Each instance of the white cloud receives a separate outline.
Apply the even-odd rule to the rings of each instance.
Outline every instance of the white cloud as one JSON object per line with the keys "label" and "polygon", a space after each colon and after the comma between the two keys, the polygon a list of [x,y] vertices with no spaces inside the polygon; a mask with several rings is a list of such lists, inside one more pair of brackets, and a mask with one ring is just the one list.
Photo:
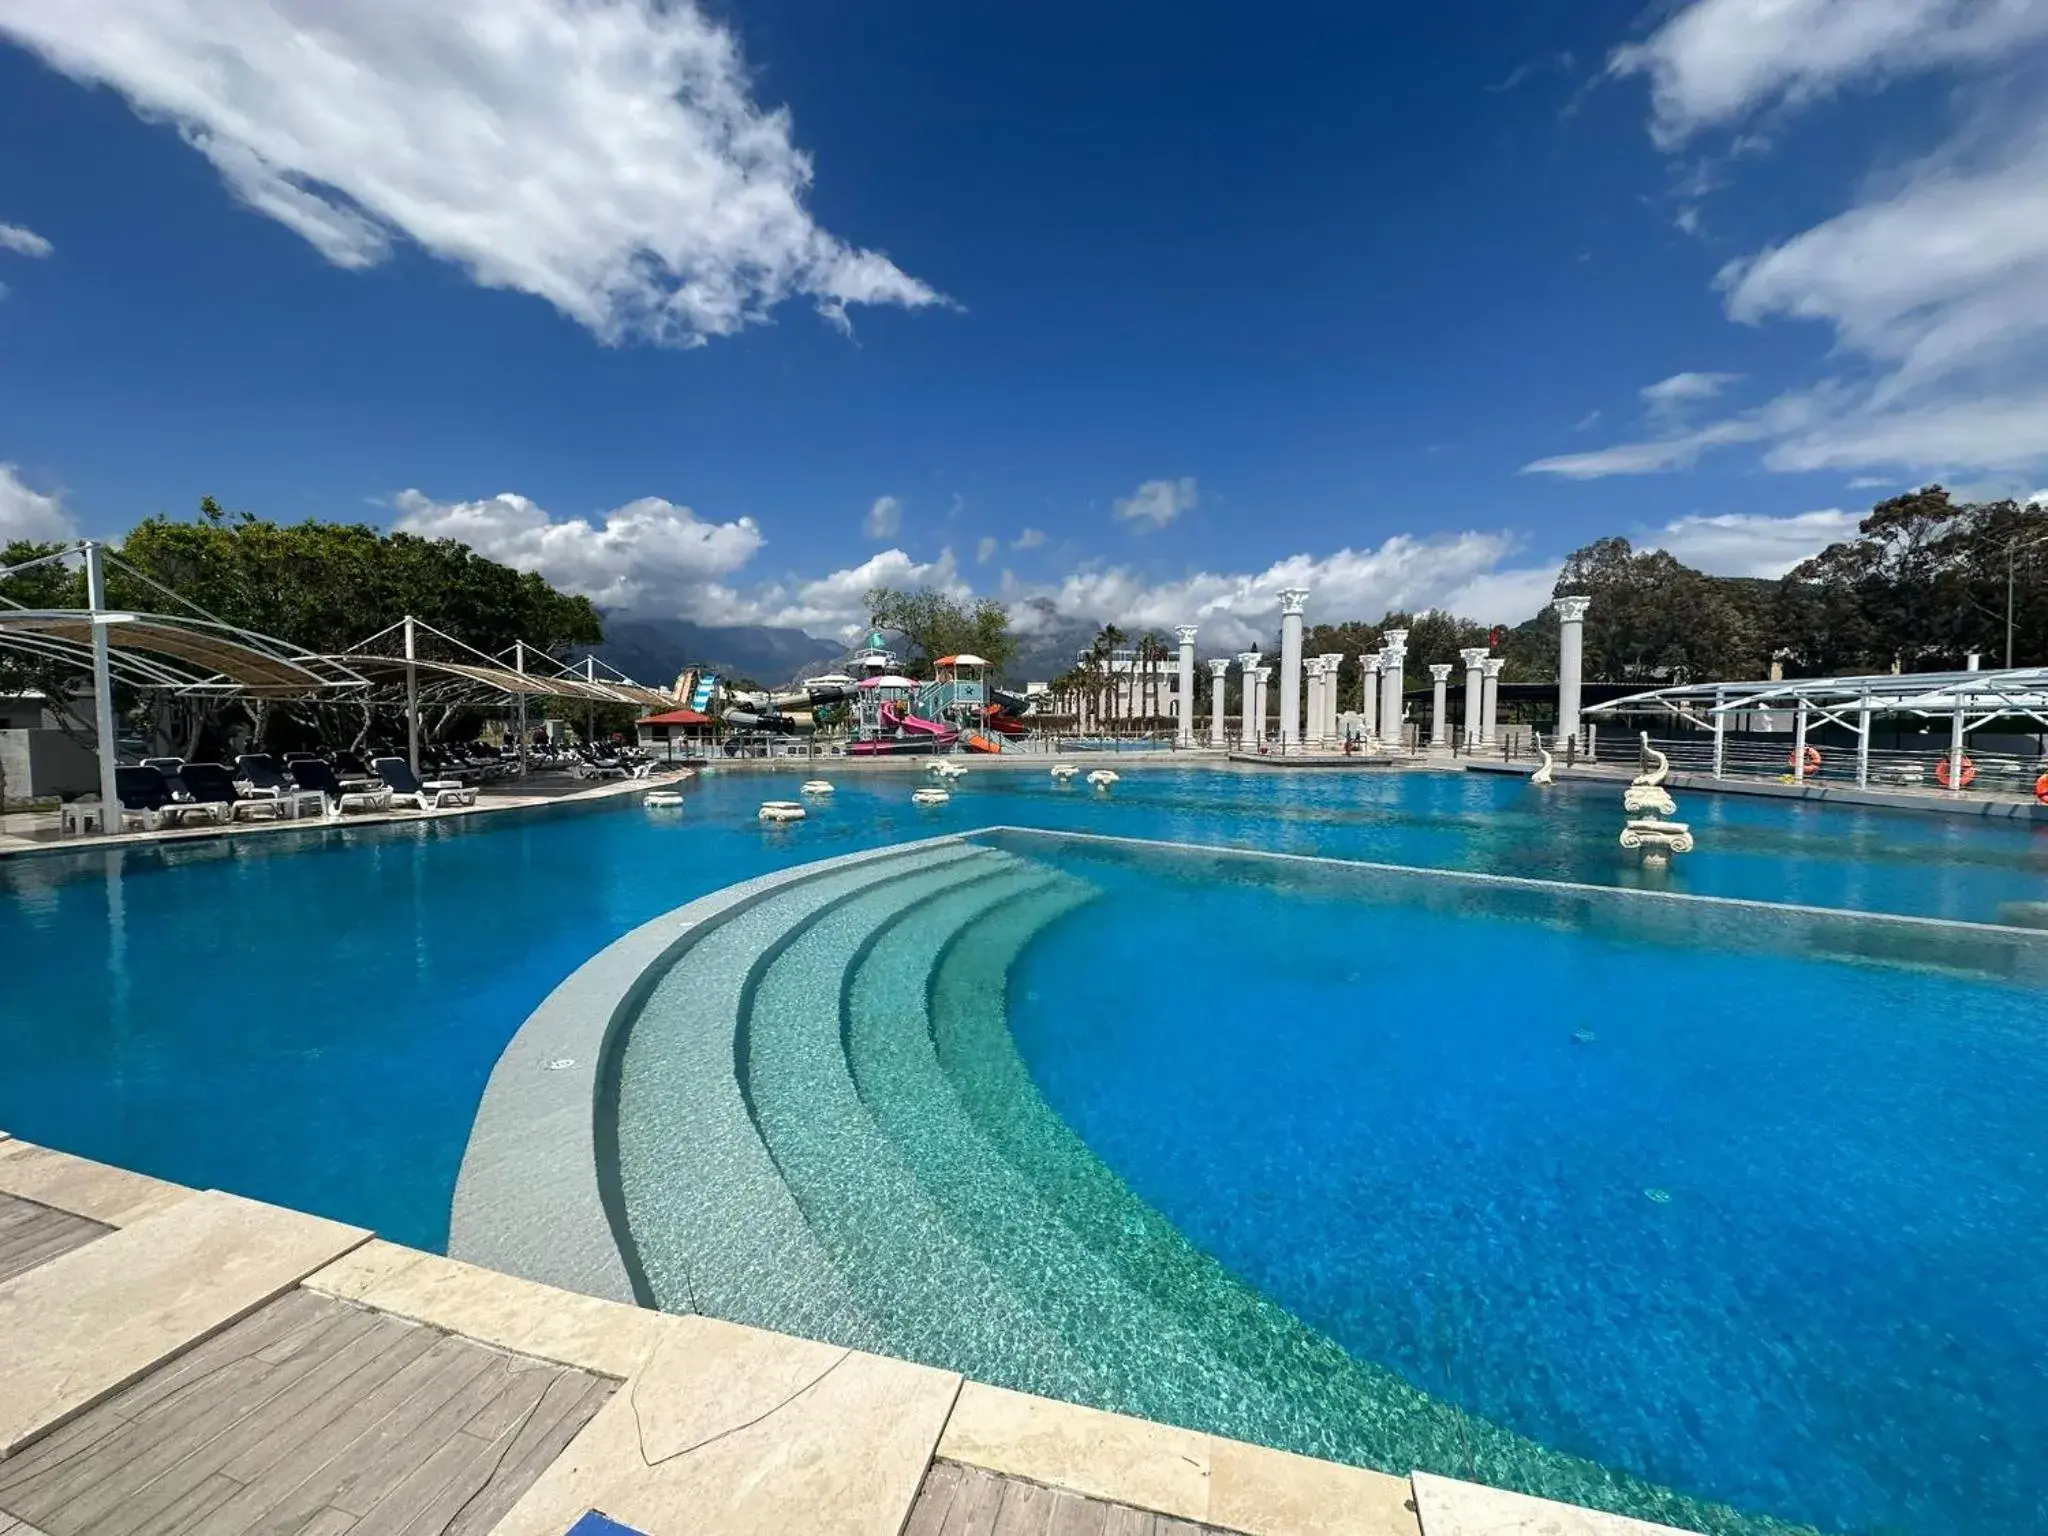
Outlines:
{"label": "white cloud", "polygon": [[838,570],[814,579],[771,584],[743,598],[731,595],[730,604],[709,620],[720,623],[757,623],[796,628],[849,639],[867,624],[866,594],[879,587],[909,588],[930,587],[961,600],[972,595],[972,588],[960,578],[952,551],[946,549],[935,562],[917,562],[901,549],[888,549],[855,567]]}
{"label": "white cloud", "polygon": [[14,253],[32,258],[47,258],[53,253],[54,247],[46,238],[23,226],[0,222],[0,248]]}
{"label": "white cloud", "polygon": [[1047,543],[1047,535],[1041,530],[1027,526],[1012,543],[1011,548],[1018,551],[1023,551],[1037,548]]}
{"label": "white cloud", "polygon": [[756,105],[734,35],[687,0],[359,0],[324,7],[293,0],[0,0],[0,30],[76,80],[114,87],[145,115],[174,122],[246,205],[286,225],[341,267],[374,265],[401,238],[465,269],[476,282],[541,297],[609,343],[638,338],[685,345],[737,331],[798,295],[843,329],[848,304],[934,305],[941,296],[878,253],[853,247],[816,225],[803,202],[814,172],[785,111]]}
{"label": "white cloud", "polygon": [[715,583],[745,566],[764,543],[761,532],[750,517],[722,523],[704,522],[689,508],[654,497],[641,498],[602,515],[601,521],[558,519],[524,495],[505,493],[474,501],[438,502],[410,488],[395,497],[396,529],[429,538],[451,538],[516,569],[541,573],[554,585],[609,609],[693,616],[726,600]]}
{"label": "white cloud", "polygon": [[883,495],[874,500],[863,519],[863,530],[867,537],[882,540],[894,538],[900,530],[902,505],[899,499],[892,495]]}
{"label": "white cloud", "polygon": [[1599,424],[1603,420],[1604,412],[1598,408],[1591,409],[1575,423],[1572,430],[1581,432],[1590,430]]}
{"label": "white cloud", "polygon": [[1114,516],[1120,520],[1137,524],[1143,529],[1159,529],[1170,525],[1183,512],[1198,505],[1198,487],[1194,477],[1183,476],[1176,479],[1154,479],[1143,482],[1131,496],[1119,499],[1114,505]]}
{"label": "white cloud", "polygon": [[1034,626],[1045,613],[1057,619],[1115,623],[1129,630],[1196,623],[1205,652],[1223,652],[1269,639],[1278,622],[1280,591],[1294,586],[1309,589],[1309,622],[1376,619],[1389,610],[1446,607],[1489,622],[1514,622],[1532,615],[1548,600],[1560,561],[1512,569],[1504,564],[1518,549],[1518,541],[1508,534],[1470,532],[1431,538],[1396,535],[1371,550],[1343,549],[1327,556],[1293,555],[1254,573],[1202,572],[1160,582],[1124,566],[1079,571],[1050,586],[1010,584],[1002,592],[1022,626]]}
{"label": "white cloud", "polygon": [[22,481],[17,465],[0,462],[0,544],[16,541],[63,542],[76,538],[77,531],[60,495],[38,493]]}
{"label": "white cloud", "polygon": [[1639,393],[1653,416],[1669,416],[1679,414],[1691,406],[1718,397],[1729,384],[1742,378],[1739,374],[1715,372],[1681,372],[1642,388]]}
{"label": "white cloud", "polygon": [[1757,514],[1732,514],[1680,517],[1643,541],[1647,546],[1661,548],[1686,564],[1715,575],[1777,578],[1831,544],[1855,537],[1861,514],[1840,509],[1827,509],[1780,517]]}
{"label": "white cloud", "polygon": [[2048,9],[2034,0],[1695,0],[1679,9],[1644,42],[1617,49],[1609,61],[1610,74],[1649,76],[1654,110],[1653,131],[1659,143],[1671,148],[1704,129],[1731,124],[1769,106],[1795,108],[1847,85],[1966,62],[2000,60],[2013,49],[2048,34]]}
{"label": "white cloud", "polygon": [[976,558],[977,564],[986,564],[997,552],[1000,547],[1000,541],[992,536],[983,536],[977,543]]}
{"label": "white cloud", "polygon": [[1850,479],[1847,483],[1849,489],[1855,490],[1887,487],[1896,483],[1883,477],[1865,476],[1857,476]]}

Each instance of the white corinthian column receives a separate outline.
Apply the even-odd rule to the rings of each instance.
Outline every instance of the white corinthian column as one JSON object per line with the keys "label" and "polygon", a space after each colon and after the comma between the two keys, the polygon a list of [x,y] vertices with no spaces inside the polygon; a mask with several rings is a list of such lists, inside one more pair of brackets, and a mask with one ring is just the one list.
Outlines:
{"label": "white corinthian column", "polygon": [[1380,678],[1382,658],[1378,652],[1360,656],[1363,722],[1368,744],[1377,738],[1379,727]]}
{"label": "white corinthian column", "polygon": [[1381,736],[1398,750],[1403,746],[1402,714],[1404,701],[1406,630],[1383,631],[1381,723]]}
{"label": "white corinthian column", "polygon": [[1303,613],[1307,592],[1303,589],[1289,589],[1281,592],[1282,631],[1279,698],[1280,718],[1279,726],[1280,748],[1283,753],[1298,744],[1301,738],[1301,706]]}
{"label": "white corinthian column", "polygon": [[1269,663],[1258,667],[1256,671],[1257,698],[1255,709],[1257,740],[1262,743],[1267,739],[1265,735],[1268,724],[1273,668]]}
{"label": "white corinthian column", "polygon": [[1255,732],[1256,711],[1258,706],[1258,692],[1257,673],[1260,656],[1256,651],[1239,654],[1236,659],[1240,670],[1241,698],[1241,715],[1240,750],[1255,751],[1257,738]]}
{"label": "white corinthian column", "polygon": [[1196,625],[1180,625],[1175,631],[1179,644],[1176,702],[1176,744],[1183,749],[1195,746],[1194,690]]}
{"label": "white corinthian column", "polygon": [[1553,605],[1559,617],[1559,718],[1557,732],[1560,740],[1576,738],[1580,728],[1583,658],[1583,622],[1590,607],[1590,598],[1583,596],[1568,596],[1557,599]]}
{"label": "white corinthian column", "polygon": [[1225,705],[1228,671],[1231,664],[1229,658],[1213,658],[1208,663],[1212,676],[1212,692],[1210,722],[1210,744],[1217,749],[1226,746],[1226,722]]}
{"label": "white corinthian column", "polygon": [[1323,743],[1323,664],[1312,655],[1304,658],[1299,670],[1303,673],[1303,682],[1300,686],[1300,740],[1306,748],[1320,748]]}
{"label": "white corinthian column", "polygon": [[1468,751],[1480,745],[1483,739],[1483,664],[1487,656],[1486,647],[1464,648],[1458,653],[1466,669],[1463,722],[1464,742]]}
{"label": "white corinthian column", "polygon": [[1433,683],[1431,729],[1429,744],[1432,748],[1448,746],[1447,701],[1447,682],[1453,667],[1450,663],[1431,664],[1429,670]]}
{"label": "white corinthian column", "polygon": [[1340,745],[1338,723],[1342,664],[1345,658],[1341,653],[1326,653],[1319,657],[1324,672],[1323,711],[1320,734],[1326,745]]}
{"label": "white corinthian column", "polygon": [[1499,743],[1497,726],[1499,678],[1505,659],[1488,657],[1482,664],[1483,695],[1482,702],[1482,741],[1489,747]]}

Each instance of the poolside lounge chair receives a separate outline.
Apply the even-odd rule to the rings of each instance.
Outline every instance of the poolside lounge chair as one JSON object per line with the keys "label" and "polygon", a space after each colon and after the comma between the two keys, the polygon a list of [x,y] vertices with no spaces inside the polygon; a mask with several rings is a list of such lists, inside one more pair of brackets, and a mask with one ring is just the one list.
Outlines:
{"label": "poolside lounge chair", "polygon": [[352,810],[362,812],[387,810],[391,802],[391,791],[380,784],[376,789],[345,789],[331,765],[318,758],[303,757],[292,759],[289,766],[292,776],[300,787],[321,792],[326,798],[330,815],[342,815]]}
{"label": "poolside lounge chair", "polygon": [[232,776],[225,766],[213,763],[187,763],[180,776],[195,806],[213,806],[220,821],[231,821],[260,817],[274,820],[280,815],[281,805],[277,796],[244,796],[239,792]]}
{"label": "poolside lounge chair", "polygon": [[177,802],[162,772],[155,767],[122,765],[115,768],[116,793],[120,803],[120,822],[123,830],[133,823],[151,831],[197,819],[216,824],[225,819],[216,806]]}
{"label": "poolside lounge chair", "polygon": [[389,790],[393,804],[410,804],[422,812],[439,810],[448,805],[474,805],[478,790],[451,780],[434,780],[423,782],[416,777],[404,757],[384,756],[373,759],[372,768]]}
{"label": "poolside lounge chair", "polygon": [[245,795],[275,798],[290,791],[294,786],[287,777],[274,756],[266,753],[240,754],[235,758],[235,772],[238,785]]}

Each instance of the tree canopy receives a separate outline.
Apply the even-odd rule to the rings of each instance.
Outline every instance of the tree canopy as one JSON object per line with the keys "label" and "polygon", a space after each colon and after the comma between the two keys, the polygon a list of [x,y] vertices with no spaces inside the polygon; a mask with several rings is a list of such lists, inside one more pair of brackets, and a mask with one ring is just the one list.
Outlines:
{"label": "tree canopy", "polygon": [[910,652],[905,663],[920,675],[928,675],[937,657],[956,654],[976,654],[990,663],[992,671],[999,673],[1015,658],[1017,647],[1006,606],[987,597],[964,601],[929,586],[911,589],[876,588],[865,596],[873,628],[901,634]]}

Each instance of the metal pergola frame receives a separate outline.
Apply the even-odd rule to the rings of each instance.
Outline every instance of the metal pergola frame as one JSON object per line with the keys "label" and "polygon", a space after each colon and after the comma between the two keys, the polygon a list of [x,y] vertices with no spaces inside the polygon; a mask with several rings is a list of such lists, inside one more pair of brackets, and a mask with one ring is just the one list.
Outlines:
{"label": "metal pergola frame", "polygon": [[1838,725],[1857,737],[1857,787],[1868,787],[1871,722],[1879,716],[1904,715],[1950,721],[1949,783],[1961,785],[1968,735],[1991,721],[2014,716],[2028,717],[2048,729],[2048,667],[1994,670],[1687,684],[1652,690],[1584,708],[1589,717],[1663,712],[1714,735],[1714,777],[1724,777],[1726,724],[1729,717],[1755,712],[1791,710],[1795,719],[1791,769],[1795,779],[1806,778],[1807,735],[1812,719]]}

